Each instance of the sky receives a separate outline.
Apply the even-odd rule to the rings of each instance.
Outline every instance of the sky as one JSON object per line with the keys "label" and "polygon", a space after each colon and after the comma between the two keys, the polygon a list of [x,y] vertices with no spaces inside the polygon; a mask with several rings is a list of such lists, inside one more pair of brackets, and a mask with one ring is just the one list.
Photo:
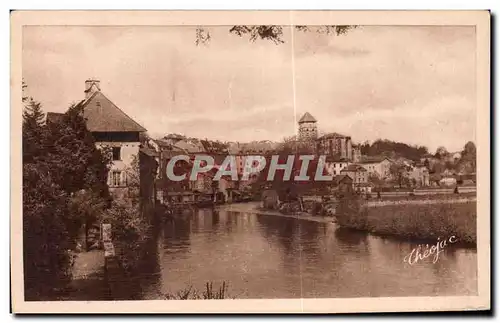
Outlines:
{"label": "sky", "polygon": [[207,45],[195,45],[196,28],[183,26],[84,27],[80,26],[25,26],[23,30],[23,77],[28,86],[27,93],[42,104],[45,111],[64,112],[71,104],[84,98],[84,81],[89,78],[100,79],[102,92],[126,113],[147,129],[150,136],[160,137],[169,133],[180,133],[188,136],[228,141],[279,140],[297,133],[297,121],[306,110],[316,118],[321,133],[336,132],[351,136],[354,143],[384,139],[427,146],[432,153],[441,145],[452,151],[461,150],[467,141],[475,141],[476,113],[475,27],[457,26],[360,26],[344,35],[337,36],[310,32],[291,31],[289,27],[284,27],[283,43],[278,45],[268,40],[251,41],[229,33],[230,26],[212,26],[207,28],[212,37]]}

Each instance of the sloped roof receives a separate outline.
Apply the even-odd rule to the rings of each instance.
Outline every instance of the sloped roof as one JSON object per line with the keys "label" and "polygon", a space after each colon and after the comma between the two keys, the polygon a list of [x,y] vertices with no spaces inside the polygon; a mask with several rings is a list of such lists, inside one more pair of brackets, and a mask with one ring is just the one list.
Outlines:
{"label": "sloped roof", "polygon": [[383,161],[383,160],[387,160],[391,162],[393,162],[388,157],[380,156],[362,156],[362,158],[360,162],[362,164],[379,163]]}
{"label": "sloped roof", "polygon": [[344,181],[352,182],[353,180],[350,176],[346,175],[336,175],[333,180],[336,185]]}
{"label": "sloped roof", "polygon": [[317,122],[317,120],[308,112],[306,112],[300,119],[298,122],[299,124],[302,123],[313,122]]}
{"label": "sloped roof", "polygon": [[100,91],[95,91],[89,98],[82,101],[77,105],[83,107],[83,115],[86,120],[89,131],[94,132],[145,132],[146,130],[119,108]]}
{"label": "sloped roof", "polygon": [[348,138],[351,136],[343,135],[338,133],[332,132],[333,133],[329,133],[325,134],[318,138],[318,140],[323,139],[340,138]]}
{"label": "sloped roof", "polygon": [[158,157],[159,155],[155,150],[147,147],[142,147],[138,150],[146,155],[152,157]]}
{"label": "sloped roof", "polygon": [[368,171],[365,168],[359,165],[355,164],[350,164],[352,165],[349,165],[343,169],[342,168],[341,172],[346,171],[355,171],[353,172],[362,171]]}
{"label": "sloped roof", "polygon": [[254,141],[247,143],[245,143],[241,145],[241,149],[240,151],[245,154],[248,153],[262,153],[271,152],[275,150],[277,148],[278,144],[270,141],[265,140],[263,141]]}
{"label": "sloped roof", "polygon": [[189,139],[184,139],[175,143],[174,146],[182,149],[189,153],[196,153],[205,152],[205,149],[201,142],[197,140]]}

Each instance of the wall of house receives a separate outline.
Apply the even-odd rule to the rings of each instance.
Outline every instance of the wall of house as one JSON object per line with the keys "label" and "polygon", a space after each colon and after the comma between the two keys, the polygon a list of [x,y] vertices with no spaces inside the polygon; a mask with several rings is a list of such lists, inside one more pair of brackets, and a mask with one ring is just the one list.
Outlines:
{"label": "wall of house", "polygon": [[353,183],[356,184],[367,183],[368,179],[368,172],[366,171],[348,171],[344,170],[340,173],[342,173],[342,175],[347,175],[353,179]]}
{"label": "wall of house", "polygon": [[333,161],[331,162],[326,162],[325,164],[325,168],[328,174],[331,175],[335,176],[336,175],[340,175],[342,170],[350,164],[349,162]]}
{"label": "wall of house", "polygon": [[[121,147],[120,155],[121,159],[112,161],[109,170],[107,183],[111,194],[116,198],[126,198],[128,193],[127,186],[130,179],[129,179],[126,171],[131,167],[134,157],[139,159],[139,142],[97,142],[96,146],[101,149],[104,147]],[[118,176],[119,180],[118,183],[114,180],[114,176]],[[114,175],[114,173],[118,173],[118,175]]]}

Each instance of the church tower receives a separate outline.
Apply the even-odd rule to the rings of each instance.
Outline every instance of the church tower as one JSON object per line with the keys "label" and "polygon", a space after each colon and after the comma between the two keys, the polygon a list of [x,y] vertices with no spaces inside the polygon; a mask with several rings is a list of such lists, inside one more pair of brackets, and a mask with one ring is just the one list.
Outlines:
{"label": "church tower", "polygon": [[317,121],[310,113],[306,112],[300,119],[298,122],[299,126],[299,140],[304,141],[314,140],[317,139],[318,134],[317,127]]}

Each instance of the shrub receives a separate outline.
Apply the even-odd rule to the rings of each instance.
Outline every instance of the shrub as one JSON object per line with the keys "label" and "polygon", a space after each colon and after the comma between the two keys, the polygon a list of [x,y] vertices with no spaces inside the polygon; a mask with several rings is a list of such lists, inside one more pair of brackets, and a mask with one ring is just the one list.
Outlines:
{"label": "shrub", "polygon": [[348,199],[339,202],[339,206],[337,218],[338,224],[342,227],[368,231],[376,234],[428,240],[434,240],[446,238],[455,235],[463,244],[476,244],[476,200],[471,200],[459,202],[447,199],[437,200],[428,203],[424,200],[411,202],[405,201],[364,204],[360,200]]}
{"label": "shrub", "polygon": [[117,201],[112,203],[112,207],[103,214],[101,222],[111,224],[112,238],[119,262],[127,274],[131,274],[137,269],[141,256],[143,248],[148,238],[151,227],[148,221],[140,214],[140,210],[137,204],[128,203],[128,201]]}

